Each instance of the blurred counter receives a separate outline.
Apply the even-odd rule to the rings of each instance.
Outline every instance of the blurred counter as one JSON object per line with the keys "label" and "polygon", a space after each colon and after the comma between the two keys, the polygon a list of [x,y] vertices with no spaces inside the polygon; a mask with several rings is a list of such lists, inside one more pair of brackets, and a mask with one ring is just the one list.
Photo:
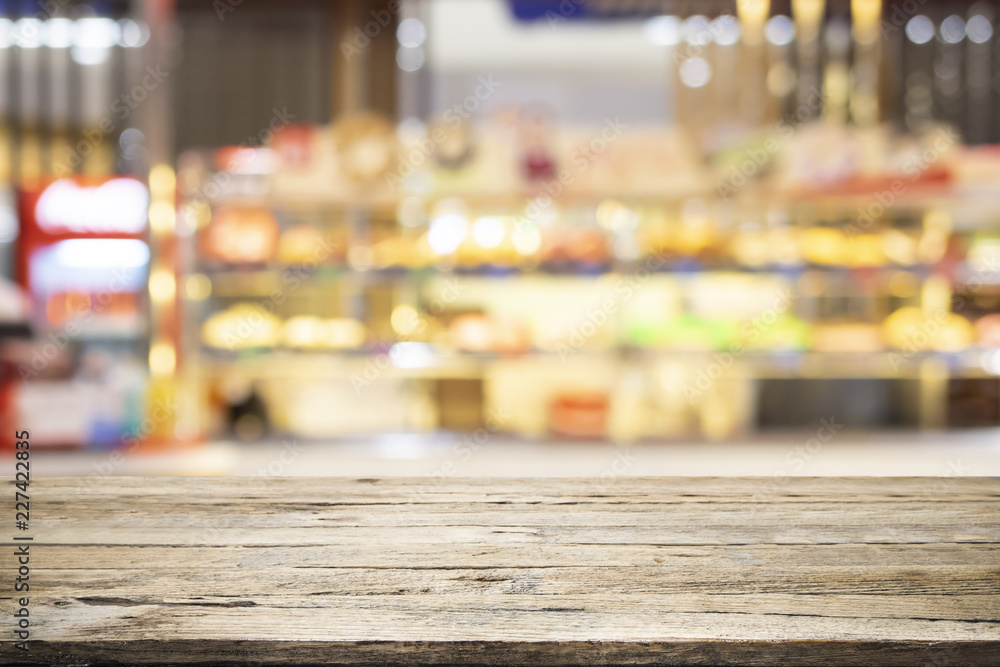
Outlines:
{"label": "blurred counter", "polygon": [[[489,476],[519,477],[720,476],[736,475],[781,478],[788,476],[926,476],[949,478],[964,476],[1000,476],[1000,428],[960,432],[870,432],[846,430],[831,434],[817,430],[759,434],[747,440],[728,442],[643,443],[619,447],[612,443],[513,439],[497,435],[455,434],[425,436],[397,435],[333,442],[278,440],[254,444],[217,441],[200,448],[128,455],[113,451],[34,451],[32,471],[35,476],[91,475],[272,476],[433,476],[442,478]],[[0,474],[13,475],[13,457],[2,457]]]}

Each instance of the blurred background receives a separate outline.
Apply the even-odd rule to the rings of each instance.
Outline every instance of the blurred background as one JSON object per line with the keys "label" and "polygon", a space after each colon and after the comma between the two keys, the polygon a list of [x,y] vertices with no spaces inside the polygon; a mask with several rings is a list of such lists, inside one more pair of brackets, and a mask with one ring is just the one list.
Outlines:
{"label": "blurred background", "polygon": [[251,0],[37,1],[0,3],[0,414],[5,432],[29,429],[39,474],[358,474],[467,475],[798,474],[1000,474],[1000,42],[996,4],[926,0],[711,0]]}

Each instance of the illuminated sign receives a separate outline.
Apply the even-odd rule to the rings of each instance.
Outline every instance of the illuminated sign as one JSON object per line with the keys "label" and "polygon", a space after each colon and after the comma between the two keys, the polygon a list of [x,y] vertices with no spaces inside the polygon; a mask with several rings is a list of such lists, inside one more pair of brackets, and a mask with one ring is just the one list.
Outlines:
{"label": "illuminated sign", "polygon": [[30,257],[30,287],[32,292],[38,294],[49,294],[66,291],[98,292],[102,291],[119,292],[139,291],[145,288],[150,255],[149,246],[137,239],[88,239],[66,239],[38,249]]}
{"label": "illuminated sign", "polygon": [[70,232],[81,233],[120,233],[139,234],[145,229],[150,196],[145,185],[136,179],[128,178],[113,178],[98,186],[81,185],[70,179],[56,180],[42,192],[35,206],[35,215],[39,228],[48,233]]}

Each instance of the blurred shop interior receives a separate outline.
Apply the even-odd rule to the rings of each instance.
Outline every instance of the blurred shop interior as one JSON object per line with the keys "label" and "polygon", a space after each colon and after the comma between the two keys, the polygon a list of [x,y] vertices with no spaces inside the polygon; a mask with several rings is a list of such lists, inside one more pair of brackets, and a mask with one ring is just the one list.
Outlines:
{"label": "blurred shop interior", "polygon": [[899,460],[909,456],[904,441],[980,443],[1000,457],[1000,7],[989,2],[842,0],[285,0],[176,0],[7,2],[0,3],[0,414],[5,432],[30,428],[33,445],[60,461],[79,453],[196,457],[223,442],[232,462],[262,443],[335,448],[338,442],[413,459],[430,443],[491,442],[497,461],[528,443],[557,465],[591,446],[684,447],[685,455],[727,444],[752,459],[755,444],[770,439],[800,443],[830,423],[851,442],[896,442]]}

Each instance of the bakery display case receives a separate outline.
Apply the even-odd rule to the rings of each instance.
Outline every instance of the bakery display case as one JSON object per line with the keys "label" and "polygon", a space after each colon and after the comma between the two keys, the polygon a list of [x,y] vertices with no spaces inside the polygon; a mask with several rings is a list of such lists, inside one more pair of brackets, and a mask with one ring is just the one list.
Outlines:
{"label": "bakery display case", "polygon": [[[205,429],[254,439],[270,432],[319,438],[479,428],[490,413],[504,415],[503,430],[520,436],[589,439],[731,438],[763,428],[798,426],[834,408],[865,427],[933,427],[998,424],[996,401],[961,404],[962,391],[991,391],[1000,373],[997,314],[1000,304],[1000,230],[988,203],[1000,184],[986,155],[960,145],[945,145],[926,168],[911,174],[908,161],[927,153],[941,129],[911,135],[816,124],[792,135],[768,171],[736,186],[730,175],[740,161],[719,155],[705,161],[683,133],[634,127],[617,139],[607,127],[541,129],[531,110],[504,109],[480,122],[442,131],[433,123],[391,125],[374,117],[346,118],[331,127],[290,127],[266,147],[187,154],[180,163],[181,215],[187,237],[183,291],[187,354],[206,397]],[[420,147],[436,143],[447,148],[445,158]]]}

